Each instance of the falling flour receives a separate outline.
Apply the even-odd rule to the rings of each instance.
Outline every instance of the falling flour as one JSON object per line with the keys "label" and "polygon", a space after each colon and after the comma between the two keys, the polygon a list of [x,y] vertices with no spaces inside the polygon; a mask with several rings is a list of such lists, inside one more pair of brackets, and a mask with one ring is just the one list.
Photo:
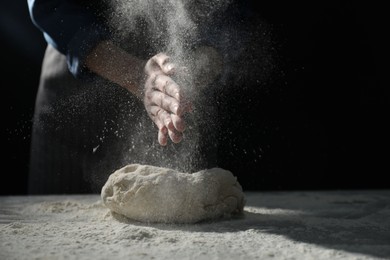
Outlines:
{"label": "falling flour", "polygon": [[231,172],[220,168],[215,168],[204,170],[190,174],[188,173],[183,173],[167,168],[136,164],[130,164],[112,173],[103,187],[101,192],[101,196],[104,204],[113,212],[124,216],[130,219],[143,222],[166,223],[193,223],[220,218],[242,213],[245,203],[245,197],[241,186]]}

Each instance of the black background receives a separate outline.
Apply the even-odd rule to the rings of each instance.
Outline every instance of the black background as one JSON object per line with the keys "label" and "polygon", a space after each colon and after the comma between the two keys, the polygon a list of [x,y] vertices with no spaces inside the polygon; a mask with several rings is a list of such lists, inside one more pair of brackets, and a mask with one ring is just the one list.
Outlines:
{"label": "black background", "polygon": [[[277,118],[278,126],[257,126],[261,129],[271,129],[276,143],[270,143],[264,148],[263,161],[265,171],[249,180],[257,185],[247,186],[263,190],[326,189],[369,189],[390,188],[386,176],[389,172],[389,132],[388,121],[389,87],[384,53],[387,47],[385,41],[388,31],[385,22],[384,6],[342,1],[283,2],[279,1],[268,1],[257,5],[256,10],[271,26],[277,45],[283,84],[278,83],[267,102],[275,104],[267,116]],[[32,24],[28,14],[27,0],[1,1],[0,8],[0,27],[2,107],[2,169],[1,194],[26,194],[31,122],[41,63],[46,44],[40,32]]]}
{"label": "black background", "polygon": [[0,25],[1,75],[0,80],[2,89],[1,93],[2,97],[2,163],[3,167],[0,193],[5,194],[26,194],[31,124],[34,107],[35,96],[39,82],[40,68],[43,55],[46,44],[41,33],[35,28],[30,19],[27,6],[27,1],[23,0],[18,0],[14,1],[1,1],[0,6]]}

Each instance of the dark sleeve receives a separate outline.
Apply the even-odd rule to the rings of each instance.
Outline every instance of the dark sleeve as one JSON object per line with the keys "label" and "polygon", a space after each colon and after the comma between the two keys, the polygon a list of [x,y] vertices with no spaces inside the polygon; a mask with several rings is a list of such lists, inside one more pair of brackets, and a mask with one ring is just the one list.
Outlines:
{"label": "dark sleeve", "polygon": [[107,27],[98,17],[95,10],[90,6],[84,4],[80,4],[81,1],[73,0],[28,0],[28,5],[31,18],[34,24],[42,31],[47,42],[67,57],[68,68],[74,76],[80,78],[88,71],[84,65],[84,61],[88,53],[101,41],[109,37],[109,31]]}

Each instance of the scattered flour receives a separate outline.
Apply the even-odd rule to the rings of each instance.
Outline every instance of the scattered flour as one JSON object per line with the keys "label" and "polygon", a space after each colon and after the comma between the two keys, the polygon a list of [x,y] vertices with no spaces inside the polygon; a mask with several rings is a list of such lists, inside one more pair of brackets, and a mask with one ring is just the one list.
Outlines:
{"label": "scattered flour", "polygon": [[368,260],[390,259],[390,191],[361,191],[287,192],[245,192],[247,202],[241,217],[208,221],[192,224],[143,223],[125,218],[117,219],[103,203],[99,194],[89,195],[14,196],[0,197],[0,260],[63,259],[93,260],[108,259],[112,260],[131,259],[143,260],[154,259],[164,259],[181,260],[186,259],[207,260],[211,259],[236,260],[269,259]]}
{"label": "scattered flour", "polygon": [[172,169],[147,165],[131,164],[122,168],[111,174],[102,189],[101,195],[104,203],[110,210],[134,220],[145,222],[182,223],[195,223],[200,221],[214,219],[229,216],[232,214],[242,213],[245,203],[245,198],[241,186],[231,172],[220,168],[214,168],[197,172],[192,174],[179,172]]}

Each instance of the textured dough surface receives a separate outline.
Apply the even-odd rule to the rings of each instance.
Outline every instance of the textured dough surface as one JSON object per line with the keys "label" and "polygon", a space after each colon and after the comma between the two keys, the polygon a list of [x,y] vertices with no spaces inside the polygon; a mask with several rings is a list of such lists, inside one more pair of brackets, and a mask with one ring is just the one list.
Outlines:
{"label": "textured dough surface", "polygon": [[241,213],[245,204],[245,197],[241,186],[231,172],[220,168],[214,168],[192,173],[183,173],[167,168],[157,167],[148,165],[130,164],[112,173],[103,187],[101,192],[101,196],[104,204],[112,211],[131,219],[144,222],[183,223],[195,223],[204,220],[209,220],[229,216],[233,214]]}

